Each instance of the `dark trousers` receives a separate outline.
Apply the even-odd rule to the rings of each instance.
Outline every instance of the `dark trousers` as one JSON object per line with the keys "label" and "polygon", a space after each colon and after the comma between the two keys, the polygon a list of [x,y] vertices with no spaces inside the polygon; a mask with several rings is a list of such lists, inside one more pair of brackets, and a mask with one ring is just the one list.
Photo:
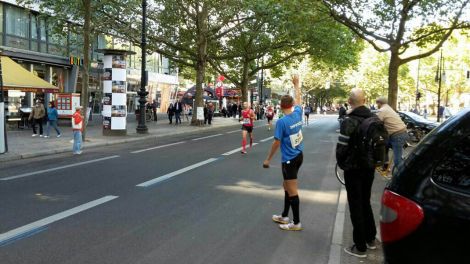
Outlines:
{"label": "dark trousers", "polygon": [[205,119],[204,124],[209,123],[207,124],[211,125],[212,118],[212,114],[207,114],[205,117]]}
{"label": "dark trousers", "polygon": [[344,171],[345,184],[347,192],[347,197],[349,205],[350,215],[353,227],[353,241],[359,251],[367,251],[366,242],[370,242],[374,240],[376,235],[376,226],[370,202],[371,194],[371,190],[374,178],[374,169],[361,169],[359,170],[350,170]]}
{"label": "dark trousers", "polygon": [[173,116],[173,114],[169,114],[168,116],[169,120],[169,123],[172,124]]}
{"label": "dark trousers", "polygon": [[40,135],[43,135],[43,121],[42,117],[41,119],[34,119],[33,117],[32,121],[33,133],[36,134],[37,134],[36,125],[37,123],[39,126],[39,131]]}
{"label": "dark trousers", "polygon": [[181,125],[181,118],[180,117],[181,113],[179,112],[175,112],[175,122],[176,124],[180,123]]}
{"label": "dark trousers", "polygon": [[153,118],[154,116],[154,121],[157,121],[157,114],[156,109],[153,109],[153,116],[154,114]]}

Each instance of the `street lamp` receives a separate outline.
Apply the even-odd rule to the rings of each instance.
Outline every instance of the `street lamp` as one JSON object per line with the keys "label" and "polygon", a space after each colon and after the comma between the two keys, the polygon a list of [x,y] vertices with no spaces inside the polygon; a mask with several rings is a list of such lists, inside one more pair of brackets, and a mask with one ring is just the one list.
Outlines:
{"label": "street lamp", "polygon": [[[3,81],[3,74],[1,64],[1,56],[0,57],[0,136],[3,140],[2,139],[3,142],[0,141],[0,154],[8,151],[7,139],[6,130],[6,122],[5,118],[6,116],[4,96]],[[1,51],[0,54],[1,55]]]}
{"label": "street lamp", "polygon": [[145,123],[145,103],[147,102],[146,97],[148,93],[145,89],[148,80],[148,76],[146,70],[146,16],[147,2],[146,0],[142,0],[142,34],[141,49],[142,53],[141,80],[141,86],[138,95],[140,96],[139,103],[140,103],[139,110],[140,114],[137,127],[136,132],[140,134],[144,134],[148,133],[148,128]]}
{"label": "street lamp", "polygon": [[440,111],[441,91],[442,82],[443,72],[444,62],[442,53],[442,49],[441,48],[440,57],[438,63],[437,71],[436,76],[436,81],[438,81],[438,105],[437,109],[438,113],[437,118],[437,122],[440,122],[441,115]]}

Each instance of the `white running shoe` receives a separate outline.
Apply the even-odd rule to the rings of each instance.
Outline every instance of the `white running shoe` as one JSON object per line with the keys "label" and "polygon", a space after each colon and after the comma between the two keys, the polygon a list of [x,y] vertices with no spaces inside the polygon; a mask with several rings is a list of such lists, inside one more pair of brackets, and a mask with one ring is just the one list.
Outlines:
{"label": "white running shoe", "polygon": [[273,221],[277,223],[284,224],[288,224],[289,222],[289,217],[282,217],[282,215],[273,215],[272,218]]}
{"label": "white running shoe", "polygon": [[37,135],[38,134],[33,134],[32,137],[36,137]]}
{"label": "white running shoe", "polygon": [[59,134],[58,133],[57,138],[60,138],[61,136],[61,134]]}
{"label": "white running shoe", "polygon": [[284,230],[289,231],[299,231],[303,229],[301,224],[300,222],[297,224],[295,224],[292,222],[285,224],[280,224],[279,227]]}
{"label": "white running shoe", "polygon": [[45,137],[44,135],[44,138],[48,138],[50,137],[46,135]]}
{"label": "white running shoe", "polygon": [[40,137],[45,137],[42,135],[40,135]]}

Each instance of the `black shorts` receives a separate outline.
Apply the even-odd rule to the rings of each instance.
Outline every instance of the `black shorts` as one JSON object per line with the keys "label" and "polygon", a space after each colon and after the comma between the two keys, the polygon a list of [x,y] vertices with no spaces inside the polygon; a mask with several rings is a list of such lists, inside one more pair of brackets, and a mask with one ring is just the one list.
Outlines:
{"label": "black shorts", "polygon": [[252,133],[253,129],[253,126],[246,126],[242,125],[242,130],[246,130],[248,133]]}
{"label": "black shorts", "polygon": [[297,175],[300,168],[303,162],[303,153],[301,153],[298,155],[293,159],[289,161],[285,162],[282,163],[282,172],[284,180],[292,180],[297,179]]}

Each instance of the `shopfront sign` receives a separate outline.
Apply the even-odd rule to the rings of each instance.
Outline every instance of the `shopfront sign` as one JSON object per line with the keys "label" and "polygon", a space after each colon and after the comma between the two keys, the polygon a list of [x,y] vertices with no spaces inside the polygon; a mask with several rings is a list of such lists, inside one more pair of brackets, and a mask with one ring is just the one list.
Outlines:
{"label": "shopfront sign", "polygon": [[80,57],[70,56],[69,59],[70,65],[75,65],[79,66],[83,65],[83,59],[80,59]]}
{"label": "shopfront sign", "polygon": [[217,78],[216,83],[216,96],[220,98],[223,97],[224,93],[223,80],[224,82],[225,77],[221,75]]}

